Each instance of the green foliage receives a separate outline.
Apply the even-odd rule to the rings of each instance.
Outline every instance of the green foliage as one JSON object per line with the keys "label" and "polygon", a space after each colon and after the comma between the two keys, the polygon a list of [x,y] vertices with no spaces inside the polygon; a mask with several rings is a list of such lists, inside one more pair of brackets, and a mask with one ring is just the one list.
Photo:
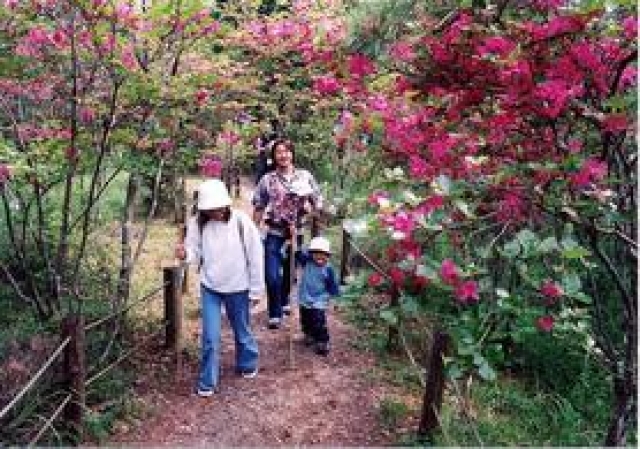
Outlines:
{"label": "green foliage", "polygon": [[385,397],[380,402],[378,406],[378,411],[379,419],[383,427],[388,430],[391,431],[395,430],[401,422],[409,414],[410,410],[406,404],[400,401],[390,398]]}

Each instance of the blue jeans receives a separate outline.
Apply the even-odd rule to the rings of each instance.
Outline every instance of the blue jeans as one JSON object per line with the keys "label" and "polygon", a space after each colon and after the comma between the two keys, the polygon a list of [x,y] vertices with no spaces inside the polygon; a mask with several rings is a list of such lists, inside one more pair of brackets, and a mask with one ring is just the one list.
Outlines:
{"label": "blue jeans", "polygon": [[218,385],[220,369],[221,341],[221,309],[223,304],[234,335],[235,344],[236,370],[240,372],[252,371],[257,368],[258,356],[258,350],[257,343],[250,329],[249,297],[247,291],[231,293],[220,293],[201,286],[202,322],[201,357],[201,364],[199,378],[199,388],[206,389],[214,389]]}
{"label": "blue jeans", "polygon": [[277,235],[267,233],[264,243],[265,247],[265,280],[267,289],[268,309],[268,314],[269,318],[282,318],[283,312],[282,307],[288,303],[288,292],[284,292],[283,267],[283,263],[285,259],[282,253],[283,246],[286,240],[284,237]]}

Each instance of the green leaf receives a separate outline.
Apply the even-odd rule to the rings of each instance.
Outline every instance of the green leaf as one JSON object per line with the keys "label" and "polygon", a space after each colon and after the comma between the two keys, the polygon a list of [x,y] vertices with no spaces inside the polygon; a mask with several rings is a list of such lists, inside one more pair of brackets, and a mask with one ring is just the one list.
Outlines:
{"label": "green leaf", "polygon": [[538,239],[535,234],[531,231],[527,229],[523,229],[523,230],[517,233],[516,236],[517,239],[525,250],[532,248],[536,243]]}
{"label": "green leaf", "polygon": [[462,377],[463,375],[463,371],[457,364],[453,363],[447,365],[445,369],[445,373],[448,379],[458,379]]}
{"label": "green leaf", "polygon": [[488,381],[492,381],[496,380],[497,376],[496,373],[487,362],[485,362],[479,367],[478,372],[478,373],[482,379]]}
{"label": "green leaf", "polygon": [[386,310],[382,310],[379,314],[380,318],[386,322],[391,325],[397,325],[398,321],[398,317],[396,313],[391,310],[387,309]]}
{"label": "green leaf", "polygon": [[546,253],[551,252],[558,249],[559,247],[557,240],[555,237],[546,237],[538,246],[538,250],[542,253]]}
{"label": "green leaf", "polygon": [[570,295],[572,298],[583,304],[588,305],[592,304],[593,301],[592,298],[583,292],[579,292],[576,294]]}
{"label": "green leaf", "polygon": [[402,296],[401,308],[404,313],[409,316],[416,316],[419,311],[419,307],[418,303],[414,297],[410,296]]}
{"label": "green leaf", "polygon": [[487,364],[487,360],[485,359],[483,355],[478,352],[475,352],[473,355],[473,364],[480,367],[481,366]]}
{"label": "green leaf", "polygon": [[574,297],[581,292],[582,286],[581,280],[579,276],[575,273],[567,273],[562,279],[561,284],[565,294],[569,296]]}
{"label": "green leaf", "polygon": [[520,245],[518,241],[516,240],[512,240],[503,246],[502,251],[501,251],[506,258],[512,259],[516,257],[520,254]]}
{"label": "green leaf", "polygon": [[564,249],[561,254],[562,258],[569,259],[579,259],[586,256],[590,255],[590,251],[583,247],[579,246],[575,246],[570,248]]}

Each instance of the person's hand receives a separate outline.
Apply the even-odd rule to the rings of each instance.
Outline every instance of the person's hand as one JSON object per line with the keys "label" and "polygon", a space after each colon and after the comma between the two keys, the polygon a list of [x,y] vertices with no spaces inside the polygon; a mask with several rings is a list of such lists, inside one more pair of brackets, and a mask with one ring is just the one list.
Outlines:
{"label": "person's hand", "polygon": [[249,298],[250,303],[250,307],[253,307],[251,308],[258,306],[260,303],[262,298],[260,296],[256,295],[251,295]]}
{"label": "person's hand", "polygon": [[186,259],[186,250],[183,243],[177,243],[175,249],[175,257],[179,259],[179,260],[183,260]]}

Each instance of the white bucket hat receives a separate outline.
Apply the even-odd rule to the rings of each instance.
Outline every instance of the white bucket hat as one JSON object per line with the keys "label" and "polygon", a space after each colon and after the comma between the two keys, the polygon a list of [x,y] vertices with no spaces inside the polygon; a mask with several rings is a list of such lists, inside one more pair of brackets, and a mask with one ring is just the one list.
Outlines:
{"label": "white bucket hat", "polygon": [[330,244],[329,240],[323,237],[314,237],[309,241],[308,251],[310,252],[314,251],[321,252],[328,254],[331,254]]}
{"label": "white bucket hat", "polygon": [[198,210],[208,210],[221,208],[229,206],[232,204],[232,200],[224,183],[217,179],[210,179],[200,184],[198,188],[198,199],[197,206]]}

